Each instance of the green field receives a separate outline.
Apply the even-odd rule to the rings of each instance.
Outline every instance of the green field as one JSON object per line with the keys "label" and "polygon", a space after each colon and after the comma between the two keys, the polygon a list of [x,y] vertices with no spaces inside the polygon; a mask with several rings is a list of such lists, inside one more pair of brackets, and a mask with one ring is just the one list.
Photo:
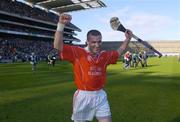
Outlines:
{"label": "green field", "polygon": [[[149,67],[143,68],[139,67],[135,69],[123,70],[121,61],[114,65],[110,65],[108,68],[108,80],[106,85],[106,89],[111,108],[112,114],[113,122],[180,122],[180,62],[177,62],[176,57],[164,57],[162,58],[149,58]],[[70,118],[72,110],[72,97],[75,90],[76,90],[73,82],[72,67],[69,63],[59,61],[55,67],[48,67],[45,62],[38,63],[37,70],[34,74],[31,70],[31,66],[29,63],[5,64],[0,64],[0,122],[71,122]]]}

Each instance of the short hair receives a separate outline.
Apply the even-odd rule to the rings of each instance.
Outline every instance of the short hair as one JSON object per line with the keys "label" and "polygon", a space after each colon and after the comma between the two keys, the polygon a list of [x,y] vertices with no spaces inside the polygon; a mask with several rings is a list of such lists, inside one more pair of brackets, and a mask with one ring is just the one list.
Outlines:
{"label": "short hair", "polygon": [[90,35],[95,36],[102,36],[100,31],[96,30],[90,30],[87,34],[87,40],[88,40]]}

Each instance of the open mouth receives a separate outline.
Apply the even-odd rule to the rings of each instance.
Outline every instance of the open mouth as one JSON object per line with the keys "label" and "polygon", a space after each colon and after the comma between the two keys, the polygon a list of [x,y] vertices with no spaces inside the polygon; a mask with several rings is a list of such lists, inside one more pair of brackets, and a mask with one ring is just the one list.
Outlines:
{"label": "open mouth", "polygon": [[97,48],[95,49],[93,50],[97,52],[101,49]]}

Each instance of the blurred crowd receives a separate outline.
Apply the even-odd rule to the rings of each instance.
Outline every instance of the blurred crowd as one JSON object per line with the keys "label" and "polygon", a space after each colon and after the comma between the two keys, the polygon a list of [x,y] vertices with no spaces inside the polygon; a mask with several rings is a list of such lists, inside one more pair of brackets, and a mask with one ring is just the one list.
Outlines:
{"label": "blurred crowd", "polygon": [[8,26],[5,24],[1,24],[0,26],[0,30],[1,29],[7,30],[14,31],[17,33],[17,32],[20,33],[26,33],[30,34],[34,35],[32,34],[37,35],[38,34],[39,35],[43,35],[41,36],[45,35],[51,37],[53,37],[54,33],[53,31],[49,31],[37,29],[22,27],[17,27],[17,25],[8,25]]}
{"label": "blurred crowd", "polygon": [[[50,50],[53,50],[52,46],[52,42],[48,41],[42,41],[38,39],[34,40],[35,41],[22,39],[3,37],[1,37],[0,40],[0,62],[21,62],[29,61],[31,57],[32,52],[36,55],[38,61],[41,60],[48,60],[47,58],[49,53],[53,51]],[[36,19],[36,20],[40,20],[57,23],[58,19],[58,16],[51,12],[46,11],[17,1],[15,0],[1,0],[0,5],[0,11],[3,11],[8,13],[15,14],[20,16],[24,16]],[[5,24],[0,24],[0,29],[8,31],[14,31],[18,33],[25,33],[39,35],[45,35],[51,37],[53,37],[54,32],[40,29],[33,28],[22,26],[18,26],[14,24],[8,24],[8,26]]]}
{"label": "blurred crowd", "polygon": [[34,7],[33,9],[30,5],[26,5],[22,3],[15,0],[1,0],[0,5],[0,10],[5,11],[9,13],[20,14],[18,15],[25,16],[36,19],[41,20],[57,23],[58,19],[58,16],[55,16],[55,14],[51,12],[43,11],[41,9],[37,8]]}
{"label": "blurred crowd", "polygon": [[26,40],[18,39],[8,40],[0,39],[0,62],[25,62],[30,60],[30,55],[34,52],[37,57],[38,61],[44,60],[48,60],[48,54],[51,53],[56,55],[57,53],[52,47],[52,42],[36,40],[37,41]]}

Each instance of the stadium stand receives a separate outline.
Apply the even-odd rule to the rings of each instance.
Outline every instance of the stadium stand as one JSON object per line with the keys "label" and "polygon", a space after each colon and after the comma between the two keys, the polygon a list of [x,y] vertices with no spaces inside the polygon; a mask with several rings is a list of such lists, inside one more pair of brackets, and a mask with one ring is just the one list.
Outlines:
{"label": "stadium stand", "polygon": [[[121,45],[123,41],[104,41],[102,44],[102,48],[105,50],[114,50],[118,49],[120,45]],[[125,52],[127,51],[134,52],[138,49],[139,51],[141,49],[142,50],[146,49],[145,48],[142,44],[137,42],[138,41],[131,41],[128,46]]]}
{"label": "stadium stand", "polygon": [[[169,41],[165,40],[152,40],[147,42],[150,44],[157,50],[163,54],[163,56],[172,56],[176,55],[176,56],[180,54],[180,41],[178,40],[176,40],[172,41],[174,40]],[[143,45],[137,41],[131,41],[128,46],[128,47],[125,52],[127,51],[134,52],[139,51],[137,52],[141,51],[145,51],[147,52],[149,56],[155,56],[156,54],[151,50],[147,48]],[[109,50],[118,49],[119,45],[123,42],[117,41],[104,41],[102,45],[104,50]]]}
{"label": "stadium stand", "polygon": [[102,1],[98,0],[24,0],[26,1],[32,5],[37,5],[44,8],[49,11],[58,12],[56,13],[63,12],[68,12],[82,10],[90,9],[95,8],[106,7],[106,6]]}
{"label": "stadium stand", "polygon": [[[1,27],[3,30],[1,30],[2,35],[4,35],[8,34],[8,36],[22,36],[22,38],[34,38],[34,37],[47,40],[52,40],[56,28],[56,24],[58,20],[58,15],[55,14],[51,12],[47,12],[44,10],[42,10],[39,8],[32,7],[28,5],[17,1],[7,0],[1,0],[0,7],[0,13],[1,17],[0,21]],[[81,41],[79,39],[73,38],[73,35],[77,35],[73,32],[76,31],[81,31],[80,29],[71,23],[65,27],[65,41],[71,40],[73,39],[67,37],[71,37],[75,40],[72,41]],[[68,36],[68,34],[70,35],[72,36]]]}
{"label": "stadium stand", "polygon": [[[24,1],[16,0],[1,0],[0,5],[0,17],[1,15],[0,22],[0,62],[4,62],[23,61],[27,61],[31,53],[35,52],[39,60],[45,60],[49,52],[54,52],[52,46],[52,42],[54,37],[54,33],[56,29],[59,16],[58,15],[59,12],[67,12],[80,10],[84,10],[92,8],[106,7],[104,3],[98,0],[82,0],[78,2],[78,0],[74,1],[75,0],[55,0],[49,1],[45,0],[28,0]],[[80,40],[74,36],[78,35],[75,33],[76,31],[81,32],[81,29],[71,23],[65,26],[64,33],[64,43],[80,42]]]}
{"label": "stadium stand", "polygon": [[153,40],[155,41],[150,41],[150,44],[158,50],[164,55],[162,56],[176,56],[174,55],[178,56],[180,53],[180,40],[170,40],[172,41],[168,40],[170,41],[164,40],[156,40],[158,41]]}

